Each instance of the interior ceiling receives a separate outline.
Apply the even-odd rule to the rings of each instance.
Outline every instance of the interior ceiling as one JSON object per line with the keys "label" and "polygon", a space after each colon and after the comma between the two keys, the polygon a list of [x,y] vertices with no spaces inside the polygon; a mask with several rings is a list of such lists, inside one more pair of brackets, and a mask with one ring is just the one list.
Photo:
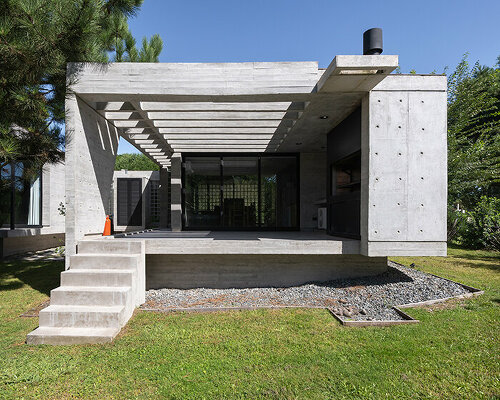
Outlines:
{"label": "interior ceiling", "polygon": [[[107,101],[86,100],[100,114],[115,125],[124,138],[163,167],[169,167],[172,153],[187,152],[219,153],[224,152],[320,152],[325,150],[327,133],[332,129],[360,104],[362,97],[397,66],[397,56],[395,65],[373,66],[373,62],[364,64],[344,65],[338,55],[327,70],[318,70],[318,81],[311,93],[280,95],[278,99],[256,95],[235,97],[231,96],[208,97],[202,102],[203,96],[197,97],[195,102],[183,97],[168,96],[164,101],[152,101],[151,96],[136,95],[134,101],[116,101],[118,96],[114,95]],[[377,56],[381,62],[383,56]]]}

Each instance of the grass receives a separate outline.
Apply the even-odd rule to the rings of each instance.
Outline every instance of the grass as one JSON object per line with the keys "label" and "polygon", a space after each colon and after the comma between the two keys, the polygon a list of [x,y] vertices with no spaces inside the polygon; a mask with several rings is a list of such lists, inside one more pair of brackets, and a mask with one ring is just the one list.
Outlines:
{"label": "grass", "polygon": [[382,328],[348,328],[340,326],[325,310],[265,310],[203,314],[166,314],[137,312],[116,340],[112,344],[50,347],[24,345],[26,334],[37,326],[38,318],[19,318],[20,314],[46,300],[51,288],[58,286],[63,263],[57,262],[3,262],[0,267],[0,399],[31,398],[56,399],[82,398],[101,399],[165,398],[178,399],[247,399],[252,398],[295,399],[500,399],[500,331],[499,327],[500,279],[498,253],[450,248],[448,258],[396,258],[403,264],[415,263],[417,268],[483,289],[487,292],[478,298],[433,308],[409,310],[410,314],[420,320],[420,324]]}

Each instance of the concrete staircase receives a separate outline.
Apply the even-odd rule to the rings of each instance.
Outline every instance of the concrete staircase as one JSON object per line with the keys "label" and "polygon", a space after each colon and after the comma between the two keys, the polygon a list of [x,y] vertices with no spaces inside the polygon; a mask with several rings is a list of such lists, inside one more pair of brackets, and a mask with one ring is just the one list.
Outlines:
{"label": "concrete staircase", "polygon": [[78,245],[78,254],[70,256],[70,269],[61,273],[61,286],[51,291],[50,306],[40,311],[39,318],[39,327],[27,336],[27,344],[74,344],[111,342],[133,314],[134,308],[145,301],[145,259],[144,242],[139,240],[108,239],[81,241]]}

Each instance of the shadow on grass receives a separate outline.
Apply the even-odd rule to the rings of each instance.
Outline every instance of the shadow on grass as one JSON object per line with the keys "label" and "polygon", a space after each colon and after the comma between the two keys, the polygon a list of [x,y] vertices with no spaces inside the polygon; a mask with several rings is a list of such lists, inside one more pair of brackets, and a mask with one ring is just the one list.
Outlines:
{"label": "shadow on grass", "polygon": [[498,261],[500,265],[500,252],[495,251],[483,250],[467,249],[458,245],[454,244],[449,244],[448,247],[449,249],[458,250],[462,252],[457,255],[452,255],[448,257],[464,259],[482,261]]}
{"label": "shadow on grass", "polygon": [[486,269],[491,270],[496,272],[500,272],[500,263],[477,263],[473,260],[480,261],[493,261],[493,259],[486,260],[480,259],[467,258],[461,256],[448,256],[448,258],[461,267],[465,268],[478,269]]}
{"label": "shadow on grass", "polygon": [[45,261],[41,260],[33,261],[17,261],[8,261],[0,262],[0,291],[4,291],[17,289],[26,284],[39,292],[50,296],[50,290],[60,285],[60,274],[64,269],[64,261]]}

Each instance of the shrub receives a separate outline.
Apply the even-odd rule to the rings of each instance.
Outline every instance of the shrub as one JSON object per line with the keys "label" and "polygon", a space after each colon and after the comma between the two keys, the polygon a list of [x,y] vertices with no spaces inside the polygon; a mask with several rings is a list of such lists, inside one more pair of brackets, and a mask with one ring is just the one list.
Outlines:
{"label": "shrub", "polygon": [[458,227],[457,238],[462,245],[471,248],[487,248],[500,251],[500,198],[492,197],[482,196],[473,210],[460,215],[455,213],[458,219],[456,226]]}

